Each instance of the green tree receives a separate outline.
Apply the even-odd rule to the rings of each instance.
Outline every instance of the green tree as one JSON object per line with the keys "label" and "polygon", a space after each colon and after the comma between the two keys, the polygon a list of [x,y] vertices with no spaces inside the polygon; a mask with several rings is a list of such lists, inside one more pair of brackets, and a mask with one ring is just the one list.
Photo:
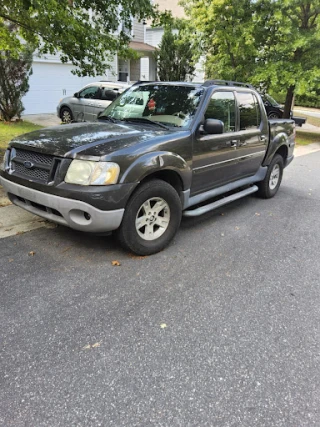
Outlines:
{"label": "green tree", "polygon": [[320,76],[320,23],[319,19],[320,9],[320,0],[188,0],[184,0],[185,9],[202,39],[202,46],[207,55],[206,64],[206,71],[207,77],[247,81],[265,90],[286,91],[286,96],[284,117],[289,117],[294,93],[302,94],[306,93],[315,86]]}
{"label": "green tree", "polygon": [[[133,15],[141,20],[153,16],[153,9],[150,0],[40,0],[1,0],[0,9],[0,51],[10,51],[11,57],[19,58],[25,42],[29,43],[37,48],[40,55],[60,53],[60,60],[64,63],[70,61],[77,69],[76,74],[92,76],[102,74],[109,68],[108,62],[112,59],[112,55],[118,51],[122,57],[129,57],[132,52],[126,47],[129,41],[128,32],[131,28]],[[9,24],[14,24],[17,30],[13,32],[9,30]],[[119,27],[123,29],[117,34]]]}
{"label": "green tree", "polygon": [[206,55],[205,69],[207,78],[244,81],[250,80],[254,67],[257,54],[257,49],[253,35],[253,30],[254,24],[252,18],[254,11],[254,6],[252,0],[185,0],[183,3],[192,23],[195,29],[195,33],[200,34],[201,39],[200,48]]}
{"label": "green tree", "polygon": [[166,26],[164,32],[159,48],[156,53],[156,57],[158,66],[158,73],[160,81],[184,81],[189,77],[190,79],[194,75],[195,69],[195,61],[192,42],[190,40],[188,36],[188,31],[184,22],[176,23],[175,27],[180,27],[177,34],[174,33],[171,26]]}
{"label": "green tree", "polygon": [[15,116],[21,117],[21,114],[24,109],[21,99],[27,92],[29,88],[28,82],[29,76],[32,71],[31,67],[32,63],[32,57],[33,49],[26,45],[25,44],[20,54],[20,58],[16,59],[11,57],[9,51],[0,52],[0,114],[4,120],[9,121]]}
{"label": "green tree", "polygon": [[262,49],[260,49],[256,75],[257,80],[266,81],[268,86],[275,90],[285,91],[286,95],[285,102],[284,117],[289,117],[293,99],[295,93],[303,95],[314,89],[319,81],[320,75],[320,0],[259,0],[256,5],[256,28],[255,35],[261,42]]}

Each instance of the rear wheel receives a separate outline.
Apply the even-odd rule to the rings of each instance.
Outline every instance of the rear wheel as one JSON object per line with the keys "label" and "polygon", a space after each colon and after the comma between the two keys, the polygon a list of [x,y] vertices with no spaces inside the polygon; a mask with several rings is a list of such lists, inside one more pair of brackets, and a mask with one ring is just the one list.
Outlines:
{"label": "rear wheel", "polygon": [[280,186],[282,180],[284,164],[283,158],[280,154],[276,154],[269,165],[267,173],[265,179],[258,184],[259,189],[258,194],[261,197],[266,199],[271,198],[276,194]]}
{"label": "rear wheel", "polygon": [[117,233],[118,240],[123,247],[139,255],[150,255],[160,251],[168,245],[178,230],[181,221],[182,209],[180,199],[175,189],[167,183],[161,180],[152,180],[141,185],[133,195],[127,204],[122,223]]}
{"label": "rear wheel", "polygon": [[60,112],[60,117],[63,123],[71,123],[73,120],[73,116],[71,110],[67,107],[63,107]]}

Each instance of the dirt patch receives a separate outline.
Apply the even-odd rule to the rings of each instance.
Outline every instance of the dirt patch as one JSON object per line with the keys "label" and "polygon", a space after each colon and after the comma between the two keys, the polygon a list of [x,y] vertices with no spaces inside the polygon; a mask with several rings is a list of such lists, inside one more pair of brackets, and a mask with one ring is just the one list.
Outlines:
{"label": "dirt patch", "polygon": [[8,199],[4,190],[2,186],[0,186],[0,208],[6,206],[11,205],[11,203],[9,199]]}

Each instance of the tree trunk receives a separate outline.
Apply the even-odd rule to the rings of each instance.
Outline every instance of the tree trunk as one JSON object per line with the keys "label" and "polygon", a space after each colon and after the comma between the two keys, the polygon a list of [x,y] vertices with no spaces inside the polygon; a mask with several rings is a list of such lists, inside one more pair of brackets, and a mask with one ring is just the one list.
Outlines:
{"label": "tree trunk", "polygon": [[285,103],[284,109],[283,118],[290,118],[290,114],[292,106],[293,100],[294,95],[295,85],[291,85],[288,89],[287,91]]}

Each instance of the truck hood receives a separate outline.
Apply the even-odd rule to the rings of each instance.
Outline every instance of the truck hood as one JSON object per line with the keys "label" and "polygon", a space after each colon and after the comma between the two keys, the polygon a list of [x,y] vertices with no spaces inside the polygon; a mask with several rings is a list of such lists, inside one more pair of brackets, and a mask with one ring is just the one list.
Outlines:
{"label": "truck hood", "polygon": [[75,157],[83,153],[87,156],[104,156],[121,149],[126,148],[159,136],[172,134],[174,131],[162,129],[138,123],[133,125],[107,122],[95,122],[91,123],[80,123],[50,127],[28,133],[15,138],[10,142],[10,146],[18,148],[30,149],[30,150],[62,157]]}

